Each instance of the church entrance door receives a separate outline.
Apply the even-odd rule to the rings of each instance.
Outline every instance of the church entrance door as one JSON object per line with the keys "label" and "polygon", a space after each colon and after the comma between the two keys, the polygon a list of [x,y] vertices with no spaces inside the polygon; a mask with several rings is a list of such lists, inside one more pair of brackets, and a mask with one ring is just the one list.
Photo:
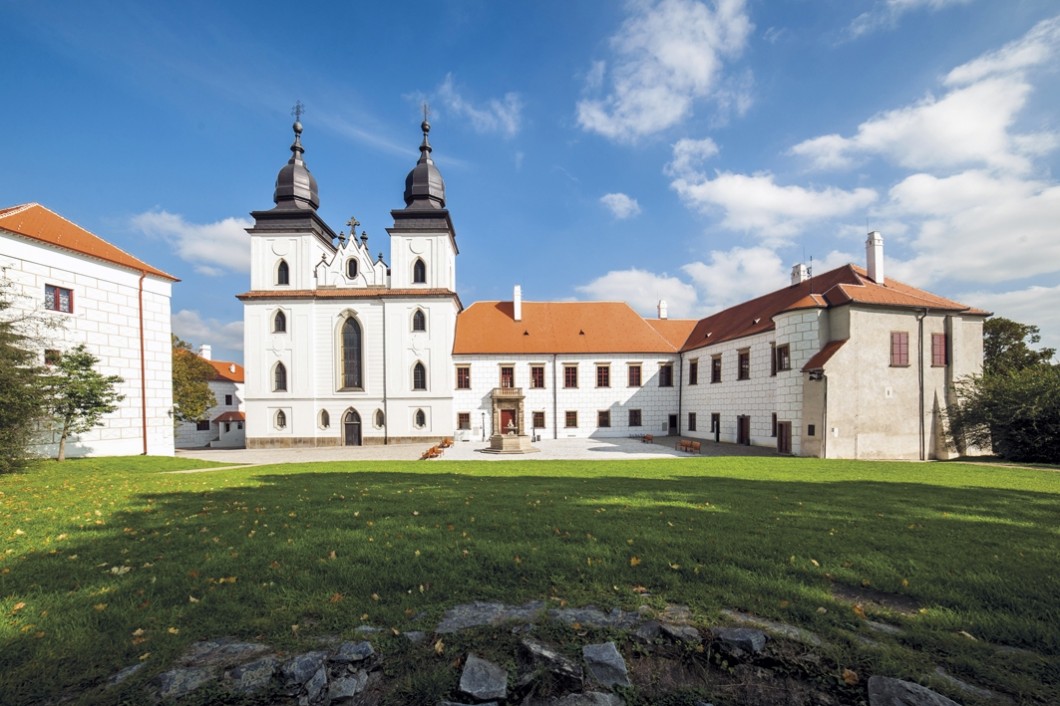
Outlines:
{"label": "church entrance door", "polygon": [[517,429],[516,414],[515,410],[511,409],[501,409],[500,414],[501,428],[498,433],[507,434],[510,429]]}
{"label": "church entrance door", "polygon": [[351,446],[360,446],[362,443],[361,424],[361,420],[359,415],[356,411],[351,409],[345,415],[343,421],[343,437],[344,445]]}

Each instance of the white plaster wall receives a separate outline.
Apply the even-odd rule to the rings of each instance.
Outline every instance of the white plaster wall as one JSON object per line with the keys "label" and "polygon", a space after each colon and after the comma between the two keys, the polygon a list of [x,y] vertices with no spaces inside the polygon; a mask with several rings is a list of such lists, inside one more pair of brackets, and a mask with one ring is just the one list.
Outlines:
{"label": "white plaster wall", "polygon": [[[172,282],[151,276],[143,280],[144,376],[141,371],[139,318],[140,308],[140,273],[57,248],[40,245],[26,239],[0,232],[0,264],[20,295],[16,305],[22,310],[37,310],[60,327],[47,331],[44,348],[69,349],[81,343],[100,360],[96,370],[105,375],[120,375],[124,381],[117,389],[125,396],[117,411],[104,417],[102,426],[67,441],[67,456],[135,455],[145,452],[141,380],[146,388],[146,452],[151,455],[171,455],[175,452],[172,415],[171,318],[170,306]],[[74,291],[73,314],[43,311],[44,289],[48,283]],[[53,455],[58,447],[48,439],[36,449],[43,455]]]}
{"label": "white plaster wall", "polygon": [[[209,430],[199,431],[195,422],[183,422],[176,427],[175,444],[177,448],[200,448],[205,447],[216,441],[224,443],[212,444],[216,446],[233,447],[241,446],[245,439],[245,430],[239,428],[236,422],[231,422],[231,430],[229,434],[224,434],[223,427],[219,429],[217,424],[212,424]],[[217,403],[206,411],[203,419],[212,420],[226,412],[244,411],[243,384],[221,380],[212,380],[208,385]],[[232,395],[232,404],[225,405],[226,395]]]}
{"label": "white plaster wall", "polygon": [[[455,253],[448,233],[443,231],[432,233],[402,234],[391,234],[391,269],[392,287],[397,288],[439,288],[455,291]],[[426,266],[427,281],[423,284],[414,284],[413,279],[413,267],[417,258],[422,258]]]}
{"label": "white plaster wall", "polygon": [[[522,423],[525,433],[536,432],[544,438],[624,437],[633,434],[665,434],[668,414],[678,414],[677,355],[652,354],[594,355],[590,354],[560,355],[527,354],[523,355],[454,355],[449,375],[455,388],[456,366],[469,366],[471,370],[471,390],[453,390],[453,411],[451,424],[455,429],[457,413],[470,412],[472,426],[470,438],[480,441],[483,437],[483,419],[486,427],[484,433],[487,439],[492,432],[492,390],[500,386],[500,369],[502,365],[513,365],[515,374],[514,386],[523,390],[525,417]],[[659,387],[658,369],[663,361],[674,364],[674,387]],[[564,367],[575,363],[579,368],[577,388],[564,388]],[[640,363],[642,370],[642,386],[628,387],[628,363]],[[596,387],[596,368],[598,363],[610,365],[610,387]],[[531,366],[542,365],[545,369],[545,388],[531,388]],[[545,411],[545,429],[531,430],[534,411]],[[629,427],[629,409],[641,409],[642,426]],[[597,427],[598,411],[609,410],[611,426],[606,428]],[[565,426],[566,411],[577,411],[578,426],[573,428]]]}

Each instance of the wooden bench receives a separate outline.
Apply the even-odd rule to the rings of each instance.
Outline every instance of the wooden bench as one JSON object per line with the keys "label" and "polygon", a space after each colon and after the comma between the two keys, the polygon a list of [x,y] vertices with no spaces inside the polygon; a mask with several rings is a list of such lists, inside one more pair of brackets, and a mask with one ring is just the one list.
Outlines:
{"label": "wooden bench", "polygon": [[642,443],[654,443],[654,438],[652,434],[644,434],[642,438]]}
{"label": "wooden bench", "polygon": [[680,439],[677,445],[677,449],[684,452],[701,454],[701,442],[696,440],[684,439]]}

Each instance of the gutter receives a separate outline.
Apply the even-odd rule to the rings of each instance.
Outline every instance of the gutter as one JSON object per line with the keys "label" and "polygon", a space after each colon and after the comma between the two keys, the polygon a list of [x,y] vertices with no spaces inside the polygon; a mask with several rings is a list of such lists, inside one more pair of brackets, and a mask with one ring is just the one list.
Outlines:
{"label": "gutter", "polygon": [[557,373],[557,354],[553,353],[552,373],[553,405],[553,438],[558,440],[558,426]]}
{"label": "gutter", "polygon": [[925,308],[916,313],[918,325],[918,378],[919,400],[919,459],[922,461],[926,460],[925,440],[926,436],[925,423],[925,382],[924,359],[924,320],[928,314],[929,309]]}
{"label": "gutter", "polygon": [[145,343],[144,304],[143,300],[144,290],[144,281],[146,277],[146,271],[141,269],[138,287],[138,308],[139,330],[140,365],[141,405],[142,437],[143,446],[142,455],[148,456],[147,417],[146,378]]}

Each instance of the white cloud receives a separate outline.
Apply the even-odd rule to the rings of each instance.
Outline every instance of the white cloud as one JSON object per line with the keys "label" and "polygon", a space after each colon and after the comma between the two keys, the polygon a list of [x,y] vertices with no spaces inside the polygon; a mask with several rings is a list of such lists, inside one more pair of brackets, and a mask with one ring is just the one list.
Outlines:
{"label": "white cloud", "polygon": [[664,274],[661,275],[637,269],[619,271],[611,271],[585,285],[576,286],[576,291],[594,300],[611,301],[625,301],[641,315],[647,317],[657,317],[657,306],[660,299],[667,301],[668,316],[672,318],[686,318],[695,315],[697,300],[697,295],[694,287],[678,278]]}
{"label": "white cloud", "polygon": [[901,16],[910,11],[922,9],[937,11],[949,6],[969,3],[973,0],[878,0],[872,9],[856,17],[848,28],[848,32],[851,38],[856,38],[879,29],[889,29],[896,26]]}
{"label": "white cloud", "polygon": [[[582,128],[618,141],[630,142],[672,127],[690,115],[695,101],[717,96],[724,59],[738,56],[745,46],[753,27],[745,10],[745,0],[716,0],[709,5],[691,0],[658,0],[632,3],[633,11],[610,41],[615,57],[611,63],[595,62],[586,78],[587,90],[596,93],[610,77],[610,91],[606,96],[584,99],[577,104],[577,120]],[[745,110],[749,100],[742,92],[738,101],[729,95],[726,100]]]}
{"label": "white cloud", "polygon": [[622,193],[610,193],[600,197],[600,202],[609,209],[615,218],[622,220],[641,214],[641,209],[636,199]]}
{"label": "white cloud", "polygon": [[221,355],[228,351],[238,353],[243,352],[243,321],[239,320],[228,322],[224,322],[210,318],[203,319],[199,312],[184,309],[172,315],[172,332],[182,339],[192,344],[193,348],[197,349],[199,345],[206,344],[211,345],[216,359],[224,359]]}
{"label": "white cloud", "polygon": [[467,119],[475,131],[481,133],[499,133],[509,138],[517,135],[521,127],[523,103],[519,95],[514,92],[507,92],[502,99],[491,99],[483,106],[476,106],[462,97],[455,87],[453,76],[448,73],[437,92],[444,105],[455,115]]}
{"label": "white cloud", "polygon": [[1050,347],[1060,351],[1060,307],[1055,306],[1060,299],[1060,285],[1050,286],[1032,286],[1024,289],[1005,292],[971,291],[961,294],[956,298],[963,303],[991,311],[997,316],[1003,317],[1025,324],[1039,326],[1041,338],[1040,343],[1032,344],[1032,348]]}
{"label": "white cloud", "polygon": [[790,270],[773,250],[765,247],[746,248],[736,247],[726,251],[711,251],[709,263],[700,261],[683,265],[681,270],[691,278],[701,299],[711,313],[782,287],[790,281],[789,274]]}
{"label": "white cloud", "polygon": [[664,173],[669,176],[680,178],[684,177],[695,178],[699,173],[699,169],[704,162],[718,154],[719,149],[714,141],[708,138],[698,140],[684,138],[679,140],[672,147],[672,159],[664,168]]}
{"label": "white cloud", "polygon": [[254,225],[247,219],[228,218],[214,223],[204,224],[188,223],[178,214],[155,210],[138,214],[131,219],[131,227],[149,237],[168,240],[180,258],[195,265],[197,271],[203,274],[217,276],[225,271],[250,272],[250,239],[244,230]]}
{"label": "white cloud", "polygon": [[1053,60],[1060,45],[1060,15],[1040,22],[1021,38],[1007,44],[999,50],[987,53],[950,71],[943,82],[948,85],[963,85],[977,82],[992,76],[1020,73],[1032,67],[1045,65]]}
{"label": "white cloud", "polygon": [[851,167],[859,156],[874,155],[911,169],[955,168],[980,165],[1017,172],[1026,171],[1029,167],[1026,151],[1047,148],[1049,142],[1019,141],[1008,133],[1017,114],[1022,110],[1032,87],[1024,81],[997,78],[989,79],[949,92],[940,99],[929,96],[914,105],[886,112],[863,122],[853,137],[846,138],[836,134],[825,135],[804,141],[791,148],[791,154],[808,158],[814,167],[820,169],[837,169]]}

